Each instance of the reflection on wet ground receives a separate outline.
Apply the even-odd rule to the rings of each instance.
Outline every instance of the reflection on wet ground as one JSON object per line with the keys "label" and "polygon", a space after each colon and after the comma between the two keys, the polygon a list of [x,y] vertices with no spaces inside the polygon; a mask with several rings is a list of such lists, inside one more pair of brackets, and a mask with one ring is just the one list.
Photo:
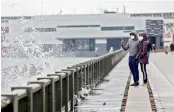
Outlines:
{"label": "reflection on wet ground", "polygon": [[75,108],[75,112],[120,112],[121,104],[123,96],[123,95],[128,77],[129,71],[128,67],[125,64],[127,61],[125,57],[109,74],[109,75],[105,77],[97,87],[93,89],[93,90],[80,105]]}

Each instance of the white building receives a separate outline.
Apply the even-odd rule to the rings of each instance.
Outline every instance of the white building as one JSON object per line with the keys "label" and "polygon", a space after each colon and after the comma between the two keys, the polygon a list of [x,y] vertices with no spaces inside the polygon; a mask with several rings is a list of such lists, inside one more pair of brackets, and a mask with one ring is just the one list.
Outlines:
{"label": "white building", "polygon": [[[9,28],[9,33],[5,35],[7,39],[11,41],[16,41],[16,37],[25,42],[31,40],[34,35],[39,37],[34,39],[36,43],[40,44],[43,46],[47,46],[47,48],[54,48],[55,52],[58,48],[65,52],[69,51],[76,52],[76,54],[82,56],[100,55],[109,51],[111,47],[115,50],[120,49],[120,41],[123,37],[125,41],[128,41],[130,31],[142,32],[147,31],[148,35],[156,39],[151,39],[151,42],[156,44],[156,48],[160,48],[164,45],[161,44],[163,39],[163,18],[133,18],[128,14],[123,14],[107,13],[105,14],[96,14],[74,15],[50,15],[44,16],[24,17],[27,19],[19,19],[19,17],[14,18],[3,17],[2,20]],[[96,46],[98,48],[97,53],[95,50]]]}
{"label": "white building", "polygon": [[166,45],[169,46],[173,41],[174,43],[174,12],[167,12],[165,13],[141,13],[131,14],[131,17],[138,18],[143,18],[141,17],[148,18],[157,18],[155,19],[159,18],[163,18],[164,20],[164,37],[163,42],[165,47]]}

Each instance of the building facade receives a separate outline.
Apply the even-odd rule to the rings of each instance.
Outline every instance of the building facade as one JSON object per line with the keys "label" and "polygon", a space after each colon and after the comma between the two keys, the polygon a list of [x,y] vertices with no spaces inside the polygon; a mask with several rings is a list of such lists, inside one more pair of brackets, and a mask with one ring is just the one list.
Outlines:
{"label": "building facade", "polygon": [[[163,38],[161,44],[163,44],[163,46],[164,46],[168,45],[167,46],[172,43],[174,42],[174,12],[169,12],[167,13],[143,13],[131,14],[131,17],[138,18],[143,18],[141,17],[146,18],[161,18],[165,19],[163,21],[164,28],[163,26],[164,29],[163,30],[164,34],[163,32]],[[151,24],[156,24],[158,22],[151,22]],[[151,33],[152,31],[153,33],[153,29],[149,29]],[[161,28],[161,26],[158,27]],[[160,21],[159,23],[161,23]],[[162,29],[161,30],[162,32]]]}
{"label": "building facade", "polygon": [[68,15],[56,15],[38,16],[19,18],[10,18],[4,17],[1,21],[9,27],[9,32],[6,36],[8,41],[19,41],[16,37],[20,37],[20,41],[23,41],[24,43],[33,39],[34,42],[42,46],[45,52],[49,51],[50,49],[54,50],[55,54],[62,54],[70,52],[75,53],[76,56],[94,56],[101,55],[105,53],[110,51],[111,47],[114,50],[120,49],[120,41],[122,38],[125,40],[125,44],[128,41],[130,32],[133,31],[142,32],[147,32],[149,36],[153,36],[156,38],[149,41],[156,44],[157,48],[161,48],[163,46],[162,42],[163,36],[163,19],[159,18],[156,19],[152,18],[133,18],[128,14],[116,14],[108,13],[106,14],[102,14]]}

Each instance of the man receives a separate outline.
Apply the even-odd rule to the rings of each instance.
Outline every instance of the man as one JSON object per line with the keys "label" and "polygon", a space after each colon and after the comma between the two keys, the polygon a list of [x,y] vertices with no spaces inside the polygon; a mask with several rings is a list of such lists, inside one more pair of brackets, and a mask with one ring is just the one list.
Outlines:
{"label": "man", "polygon": [[171,53],[173,56],[174,48],[174,43],[171,43],[170,48]]}
{"label": "man", "polygon": [[154,43],[153,45],[152,43],[153,50],[154,52],[156,48]]}
{"label": "man", "polygon": [[138,63],[138,59],[136,58],[138,53],[139,43],[139,41],[136,33],[135,32],[131,32],[130,35],[130,39],[127,44],[128,45],[124,46],[124,42],[123,38],[121,41],[121,45],[124,50],[128,50],[129,48],[129,67],[131,72],[133,76],[134,82],[134,83],[130,85],[132,86],[138,86],[139,84],[139,78]]}
{"label": "man", "polygon": [[167,45],[164,47],[165,54],[168,54],[169,48]]}

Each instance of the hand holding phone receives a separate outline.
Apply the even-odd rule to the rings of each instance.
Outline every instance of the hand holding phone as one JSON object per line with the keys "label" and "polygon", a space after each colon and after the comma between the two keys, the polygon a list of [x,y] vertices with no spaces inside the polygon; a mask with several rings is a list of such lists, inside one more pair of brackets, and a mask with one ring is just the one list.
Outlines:
{"label": "hand holding phone", "polygon": [[121,40],[121,45],[125,44],[124,43],[123,37]]}

